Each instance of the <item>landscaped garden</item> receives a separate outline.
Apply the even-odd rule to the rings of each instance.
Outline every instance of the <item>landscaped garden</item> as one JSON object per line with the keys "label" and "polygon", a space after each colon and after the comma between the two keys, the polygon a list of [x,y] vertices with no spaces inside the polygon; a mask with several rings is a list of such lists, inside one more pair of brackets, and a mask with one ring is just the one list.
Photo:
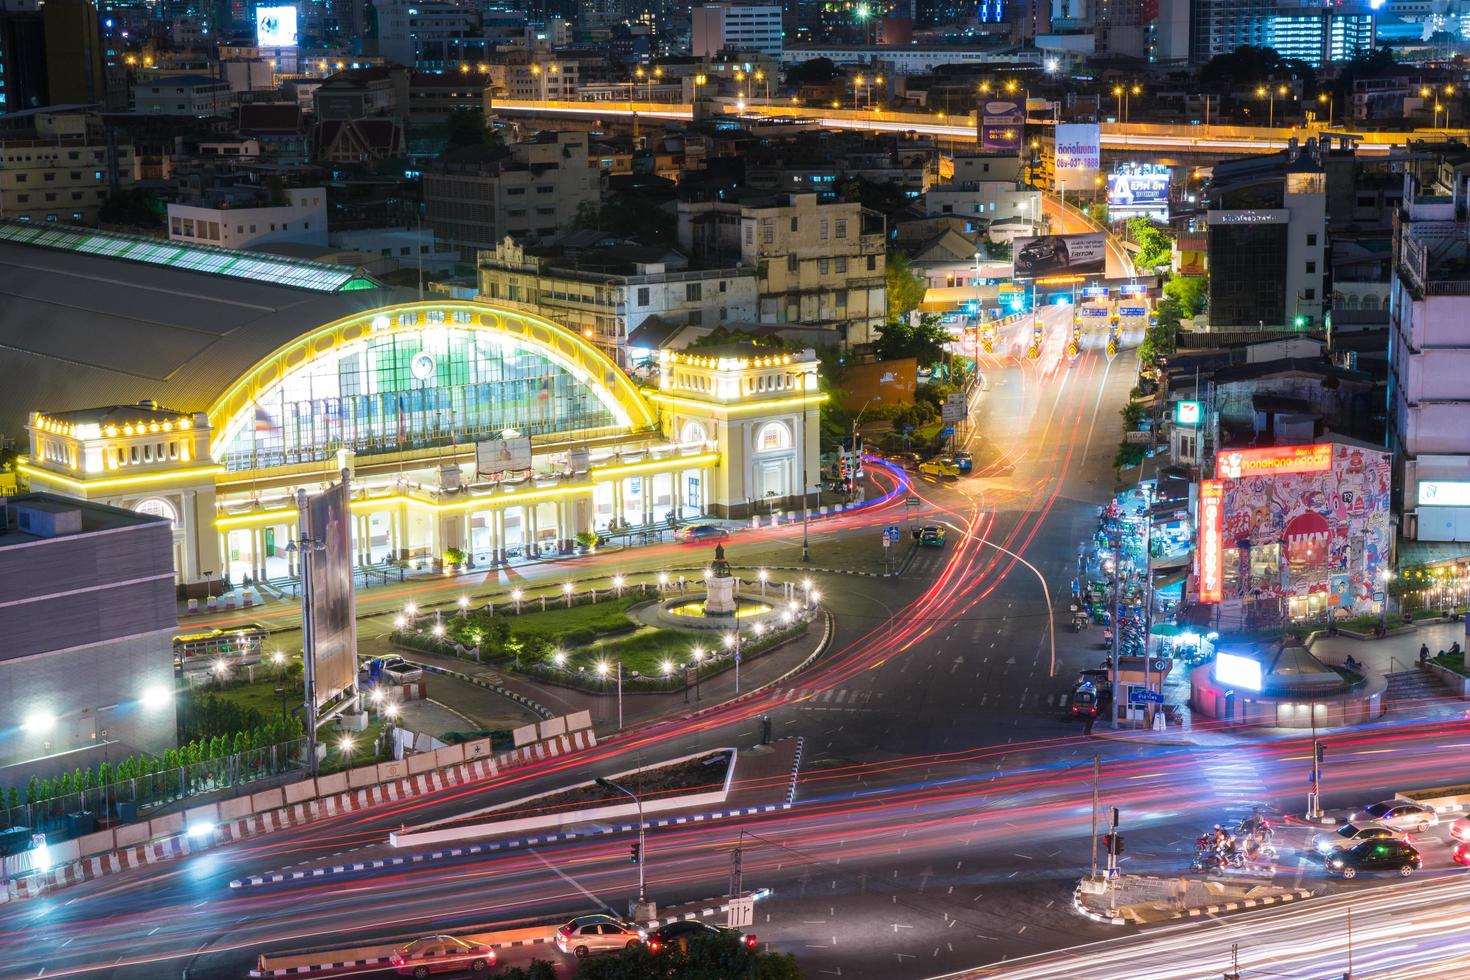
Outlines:
{"label": "landscaped garden", "polygon": [[[628,614],[632,607],[649,599],[645,594],[630,592],[597,599],[549,599],[543,612],[540,603],[527,602],[519,615],[506,603],[494,610],[469,610],[438,620],[420,615],[416,623],[393,633],[393,643],[409,648],[467,657],[556,683],[597,691],[614,689],[618,664],[622,668],[624,690],[678,690],[684,685],[684,671],[697,665],[702,678],[732,667],[733,644],[725,643],[725,633],[651,626],[639,623]],[[806,632],[807,623],[799,621],[786,626],[743,633],[739,644],[743,662]]]}

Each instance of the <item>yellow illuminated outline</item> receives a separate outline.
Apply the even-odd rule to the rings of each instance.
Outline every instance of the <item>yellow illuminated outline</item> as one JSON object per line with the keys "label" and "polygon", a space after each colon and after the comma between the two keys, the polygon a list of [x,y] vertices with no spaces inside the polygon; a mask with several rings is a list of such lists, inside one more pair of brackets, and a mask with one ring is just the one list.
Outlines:
{"label": "yellow illuminated outline", "polygon": [[75,480],[44,469],[21,463],[18,470],[33,478],[64,484],[79,490],[90,490],[117,487],[156,484],[223,473],[225,467],[217,465],[181,470],[164,471],[137,476],[108,478],[93,480]]}

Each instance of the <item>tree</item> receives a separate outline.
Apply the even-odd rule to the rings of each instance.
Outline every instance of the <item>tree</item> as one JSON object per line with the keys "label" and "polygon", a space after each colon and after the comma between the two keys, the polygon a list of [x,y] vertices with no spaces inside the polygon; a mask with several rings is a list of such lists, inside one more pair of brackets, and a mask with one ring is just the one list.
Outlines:
{"label": "tree", "polygon": [[879,338],[875,345],[879,359],[883,361],[914,357],[920,367],[928,367],[940,361],[944,355],[944,347],[951,339],[949,333],[936,316],[926,314],[920,317],[918,326],[911,326],[907,319],[892,320],[878,328]]}
{"label": "tree", "polygon": [[752,976],[760,980],[801,980],[794,956],[782,953],[754,951],[747,948],[739,936],[727,931],[716,933],[691,935],[686,946],[676,943],[666,946],[657,955],[650,952],[647,946],[638,945],[624,951],[614,957],[582,960],[577,974],[578,980],[735,980]]}
{"label": "tree", "polygon": [[1169,235],[1154,225],[1150,219],[1141,216],[1128,219],[1127,226],[1131,239],[1141,247],[1134,259],[1135,267],[1144,270],[1151,270],[1169,260],[1172,248],[1173,240]]}
{"label": "tree", "polygon": [[557,971],[551,962],[535,959],[524,967],[508,966],[496,974],[497,980],[557,980]]}
{"label": "tree", "polygon": [[444,153],[467,147],[479,146],[492,147],[503,147],[504,141],[500,134],[487,125],[483,113],[470,109],[459,109],[451,112],[442,125],[444,137]]}
{"label": "tree", "polygon": [[1163,292],[1166,299],[1172,299],[1179,304],[1181,317],[1195,317],[1205,309],[1207,293],[1207,281],[1202,277],[1181,276],[1175,272],[1165,284]]}
{"label": "tree", "polygon": [[914,271],[909,257],[900,251],[888,255],[886,266],[887,315],[896,319],[905,317],[923,302],[927,287],[924,279]]}
{"label": "tree", "polygon": [[785,80],[787,85],[795,87],[805,84],[821,84],[833,81],[841,74],[832,60],[827,58],[817,58],[798,63],[787,70]]}
{"label": "tree", "polygon": [[1283,59],[1274,48],[1243,45],[1231,52],[1213,57],[1199,72],[1199,84],[1202,90],[1223,94],[1243,88],[1254,90],[1256,86],[1281,78],[1295,78],[1303,81],[1305,90],[1313,92],[1316,88],[1316,74],[1309,64],[1291,59]]}
{"label": "tree", "polygon": [[166,214],[166,207],[156,194],[146,189],[130,188],[110,193],[99,208],[99,220],[102,224],[127,226],[150,229],[163,227]]}

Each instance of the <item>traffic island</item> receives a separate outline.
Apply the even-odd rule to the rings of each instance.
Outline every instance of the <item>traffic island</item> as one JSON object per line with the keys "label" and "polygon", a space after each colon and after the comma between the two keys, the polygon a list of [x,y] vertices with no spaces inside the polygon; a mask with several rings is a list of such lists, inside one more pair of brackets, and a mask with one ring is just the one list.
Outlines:
{"label": "traffic island", "polygon": [[1110,882],[1102,876],[1081,878],[1074,893],[1074,907],[1081,914],[1095,921],[1112,925],[1143,925],[1291,902],[1310,897],[1313,893],[1308,889],[1283,887],[1252,879],[1223,880],[1183,876],[1171,877],[1121,875]]}

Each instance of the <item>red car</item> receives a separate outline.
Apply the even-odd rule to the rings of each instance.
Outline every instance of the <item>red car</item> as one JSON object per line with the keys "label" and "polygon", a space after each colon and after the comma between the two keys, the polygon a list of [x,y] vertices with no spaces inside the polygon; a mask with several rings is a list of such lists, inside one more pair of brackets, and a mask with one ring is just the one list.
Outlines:
{"label": "red car", "polygon": [[1470,866],[1470,843],[1461,843],[1456,845],[1452,853],[1452,858],[1455,863],[1466,866]]}
{"label": "red car", "polygon": [[462,972],[467,970],[481,976],[496,964],[496,954],[489,945],[468,942],[448,935],[436,935],[416,940],[394,951],[391,961],[398,975],[425,978],[434,973]]}

